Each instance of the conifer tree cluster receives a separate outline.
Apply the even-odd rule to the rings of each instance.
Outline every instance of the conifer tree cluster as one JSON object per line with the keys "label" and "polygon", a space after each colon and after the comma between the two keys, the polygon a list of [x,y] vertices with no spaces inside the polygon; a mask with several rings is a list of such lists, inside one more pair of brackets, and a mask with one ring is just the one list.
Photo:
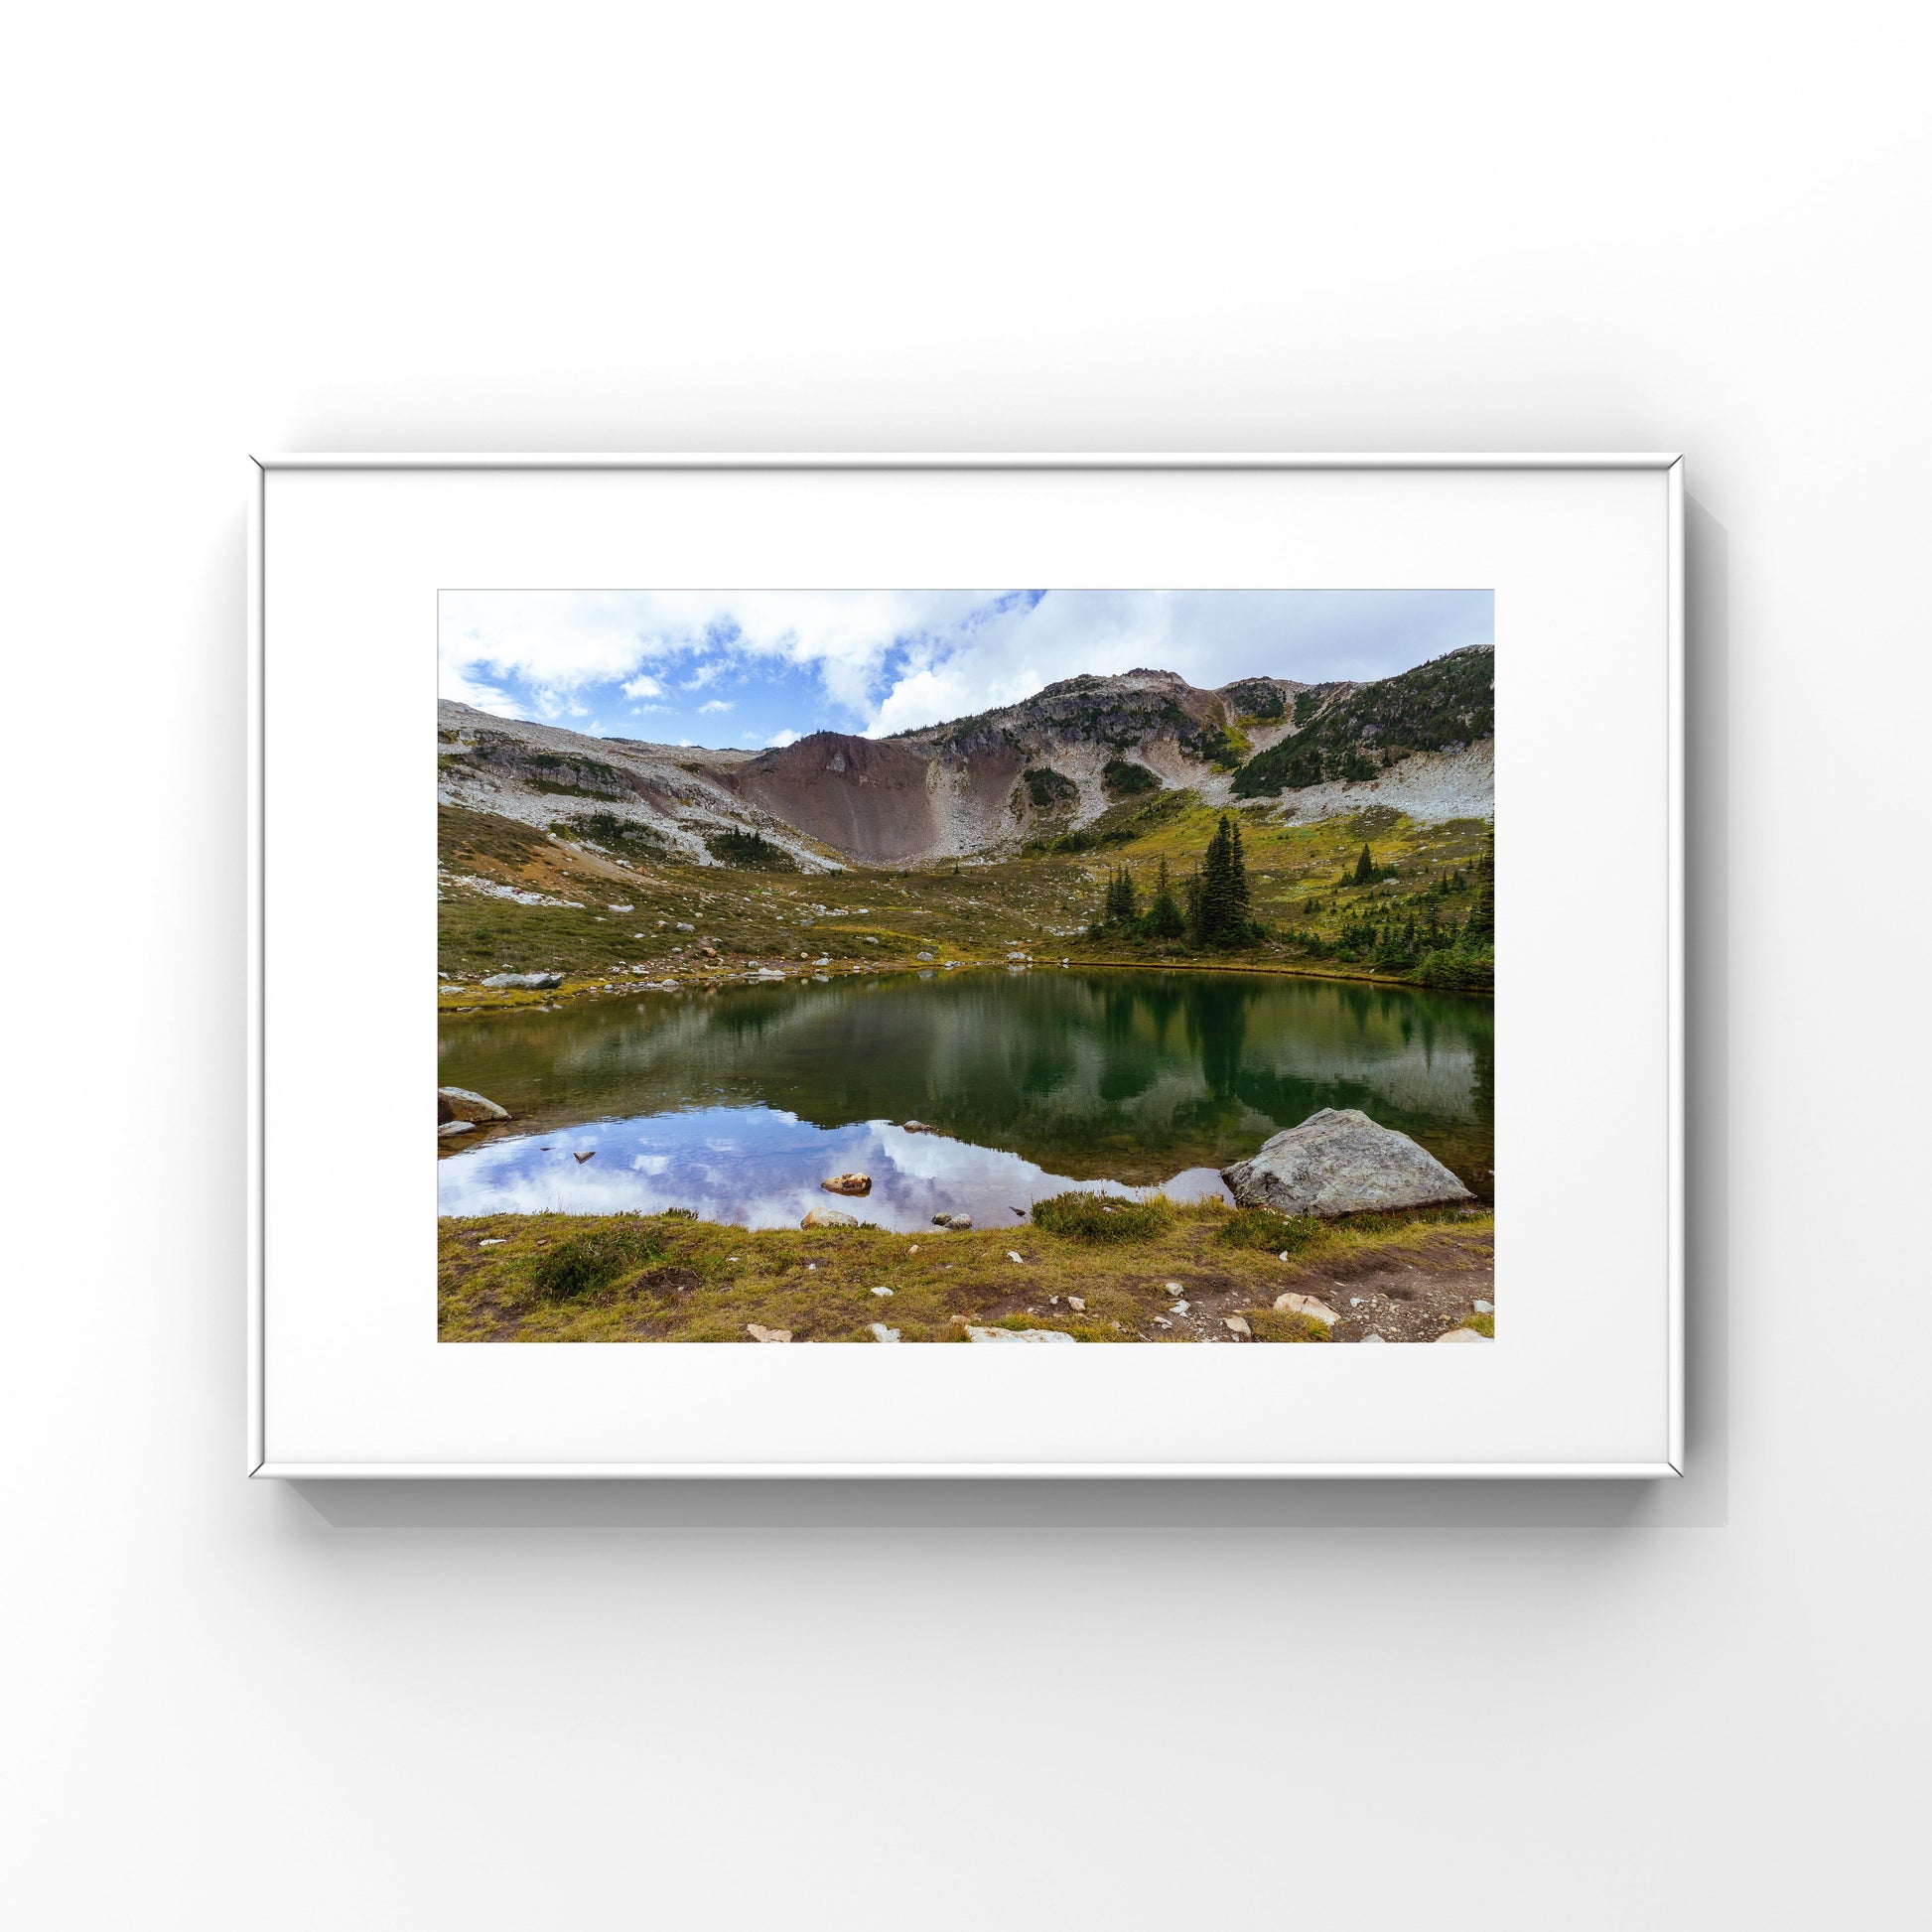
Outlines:
{"label": "conifer tree cluster", "polygon": [[1190,907],[1191,937],[1201,947],[1229,947],[1251,943],[1256,936],[1239,827],[1224,812],[1206,849]]}
{"label": "conifer tree cluster", "polygon": [[1198,867],[1176,891],[1166,860],[1160,861],[1153,893],[1144,911],[1129,865],[1109,868],[1099,915],[1089,928],[1089,937],[1120,936],[1171,942],[1185,937],[1196,947],[1226,948],[1253,944],[1265,934],[1252,917],[1251,898],[1239,827],[1224,813]]}

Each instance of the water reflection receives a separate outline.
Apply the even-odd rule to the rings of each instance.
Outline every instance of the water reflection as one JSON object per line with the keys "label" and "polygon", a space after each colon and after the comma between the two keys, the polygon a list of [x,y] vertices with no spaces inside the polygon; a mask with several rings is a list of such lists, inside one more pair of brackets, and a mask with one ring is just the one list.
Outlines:
{"label": "water reflection", "polygon": [[[725,1174],[734,1163],[798,1162],[765,1194],[825,1205],[816,1180],[843,1168],[864,1168],[882,1180],[866,1217],[885,1220],[886,1173],[911,1213],[932,1163],[981,1164],[970,1186],[1003,1211],[1034,1197],[1047,1179],[1156,1184],[1186,1169],[1219,1169],[1321,1106],[1353,1106],[1417,1138],[1485,1197],[1491,1188],[1492,1016],[1486,1003],[1403,990],[1239,974],[1041,971],[765,985],[559,1012],[443,1017],[440,1079],[488,1093],[519,1116],[515,1128],[444,1159],[446,1211],[483,1211],[483,1205],[589,1203],[620,1159],[633,1185],[662,1183],[664,1204],[704,1208],[692,1190],[702,1182],[720,1200],[753,1196]],[[598,1122],[597,1160],[581,1165],[555,1154],[562,1132]],[[904,1136],[896,1125],[916,1118],[951,1137]]]}
{"label": "water reflection", "polygon": [[[838,1209],[881,1227],[929,1230],[934,1213],[971,1213],[977,1228],[1016,1226],[1035,1199],[1073,1186],[1120,1195],[1133,1191],[1112,1180],[1080,1180],[1050,1173],[1018,1155],[877,1120],[829,1130],[768,1107],[717,1108],[593,1123],[536,1136],[498,1130],[491,1140],[440,1165],[440,1210],[455,1215],[512,1212],[610,1213],[687,1207],[704,1218],[752,1227],[794,1226],[813,1207]],[[1177,1198],[1227,1197],[1216,1171],[1207,1168],[1170,1178],[1166,1189]],[[818,1185],[826,1175],[856,1170],[872,1175],[873,1191],[863,1198],[833,1196]]]}

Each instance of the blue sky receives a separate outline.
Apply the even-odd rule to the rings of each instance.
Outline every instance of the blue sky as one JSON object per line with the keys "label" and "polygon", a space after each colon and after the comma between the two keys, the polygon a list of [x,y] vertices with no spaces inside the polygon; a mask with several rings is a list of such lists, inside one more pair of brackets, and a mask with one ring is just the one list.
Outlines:
{"label": "blue sky", "polygon": [[586,734],[718,747],[769,747],[823,728],[876,736],[927,725],[1020,700],[1061,677],[1145,666],[1175,671],[1200,687],[1260,673],[1308,682],[1384,677],[1463,644],[1493,641],[1493,594],[1487,590],[1118,591],[471,591],[442,593],[439,619],[440,694],[502,716],[552,723]]}

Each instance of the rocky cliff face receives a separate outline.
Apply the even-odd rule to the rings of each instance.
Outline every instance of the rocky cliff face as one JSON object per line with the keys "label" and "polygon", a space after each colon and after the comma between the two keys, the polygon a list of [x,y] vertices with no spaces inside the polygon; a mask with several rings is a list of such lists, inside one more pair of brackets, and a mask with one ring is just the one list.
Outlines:
{"label": "rocky cliff face", "polygon": [[661,747],[498,719],[454,703],[439,707],[439,795],[448,803],[555,829],[588,842],[633,843],[702,864],[743,850],[748,837],[764,841],[780,863],[815,872],[846,866],[911,866],[1010,850],[1031,836],[1087,825],[1117,803],[1162,789],[1192,788],[1210,803],[1278,797],[1309,818],[1384,800],[1422,817],[1488,816],[1492,775],[1491,648],[1482,645],[1379,682],[1312,685],[1257,676],[1205,691],[1159,669],[1065,679],[1015,705],[878,741],[825,731],[761,754]]}

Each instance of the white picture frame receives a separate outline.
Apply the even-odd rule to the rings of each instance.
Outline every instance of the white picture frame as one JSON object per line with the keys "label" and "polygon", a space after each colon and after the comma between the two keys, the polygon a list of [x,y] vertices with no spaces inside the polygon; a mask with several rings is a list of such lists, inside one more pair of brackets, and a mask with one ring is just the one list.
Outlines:
{"label": "white picture frame", "polygon": [[[1683,969],[1684,464],[1678,455],[273,455],[253,460],[249,548],[248,1474],[261,1477],[1664,1477],[1684,1471]],[[973,1349],[435,1348],[432,1218],[383,1153],[419,1144],[427,973],[412,966],[434,916],[414,814],[432,812],[415,746],[434,687],[436,587],[486,584],[1113,584],[1179,586],[1489,585],[1498,608],[1498,1270],[1515,1320],[1489,1349]],[[351,1195],[331,1192],[311,1154],[320,1077],[354,1066],[370,1159]],[[1587,919],[1553,880],[1605,862],[1613,848],[1642,874],[1613,959],[1587,945]],[[352,901],[317,908],[317,860],[335,841],[360,853]],[[303,780],[352,736],[359,783],[349,803]],[[1593,1060],[1567,1092],[1551,1066],[1589,1006]],[[341,934],[368,969],[319,983],[314,942]],[[362,844],[357,831],[401,822],[408,835]]]}

